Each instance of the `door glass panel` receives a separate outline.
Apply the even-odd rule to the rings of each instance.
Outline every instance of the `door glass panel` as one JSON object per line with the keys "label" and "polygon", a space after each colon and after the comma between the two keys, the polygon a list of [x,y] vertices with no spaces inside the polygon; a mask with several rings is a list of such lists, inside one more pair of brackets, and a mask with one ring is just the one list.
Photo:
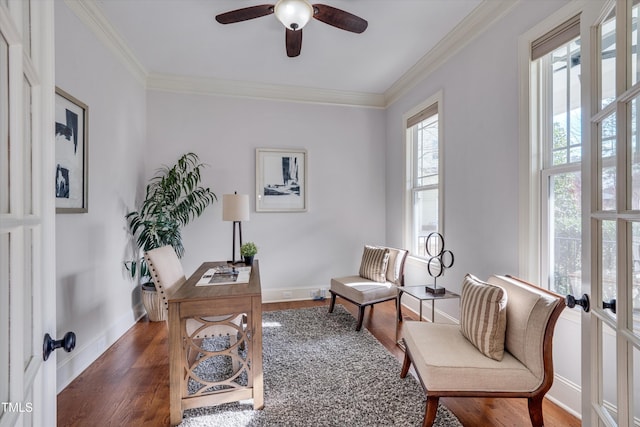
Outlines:
{"label": "door glass panel", "polygon": [[4,38],[0,33],[0,175],[0,214],[4,214],[9,213],[10,209],[9,196],[10,170],[9,153],[10,155],[9,144],[9,104],[8,55],[8,44]]}
{"label": "door glass panel", "polygon": [[[607,301],[616,298],[617,292],[616,283],[617,285],[617,256],[616,225],[616,221],[602,221],[601,238],[601,261],[602,269],[601,274],[602,292],[601,297],[602,301]],[[607,310],[606,313],[613,315],[611,311]]]}
{"label": "door glass panel", "polygon": [[[24,329],[26,331],[33,331],[34,322],[33,321],[33,263],[34,249],[33,245],[34,239],[34,231],[30,228],[26,228],[24,235],[24,268],[23,283],[22,287],[23,291],[23,309],[22,313]],[[26,369],[32,358],[35,353],[32,334],[28,334],[23,341],[24,357],[24,368]]]}
{"label": "door glass panel", "polygon": [[633,395],[631,401],[633,406],[631,414],[633,414],[635,420],[634,425],[640,424],[640,350],[634,347],[633,352],[633,380],[632,389]]}
{"label": "door glass panel", "polygon": [[601,49],[600,56],[601,76],[600,80],[601,84],[601,105],[603,109],[615,99],[616,75],[615,70],[616,48],[616,30],[615,13],[613,10],[601,27]]}
{"label": "door glass panel", "polygon": [[637,54],[637,49],[640,44],[638,42],[640,35],[637,27],[639,15],[640,6],[637,1],[634,1],[635,4],[632,6],[631,17],[632,21],[631,40],[632,45],[631,52],[632,81],[631,84],[634,85],[638,80],[638,74],[640,71],[638,67],[638,62],[639,58]]}
{"label": "door glass panel", "polygon": [[632,258],[631,262],[632,274],[632,304],[633,326],[633,330],[635,334],[640,336],[640,223],[634,222],[632,225],[632,250],[629,251]]}
{"label": "door glass panel", "polygon": [[628,179],[631,183],[630,197],[631,199],[629,204],[633,210],[640,210],[640,144],[638,140],[638,125],[640,121],[638,105],[639,96],[632,100],[631,105],[630,119],[631,127],[631,137],[630,158],[629,160],[631,164],[630,171],[631,177]]}
{"label": "door glass panel", "polygon": [[605,323],[601,322],[602,326],[602,333],[601,337],[602,343],[602,358],[601,362],[602,382],[602,400],[600,403],[613,419],[617,422],[617,409],[618,405],[617,394],[617,374],[616,369],[617,365],[616,350],[616,338],[615,331]]}
{"label": "door glass panel", "polygon": [[24,52],[30,57],[31,55],[31,0],[22,0],[23,10],[23,31],[22,36]]}
{"label": "door glass panel", "polygon": [[33,214],[33,208],[32,167],[33,151],[32,128],[32,91],[30,83],[25,76],[23,85],[24,125],[24,160],[23,181],[23,190],[24,214]]}
{"label": "door glass panel", "polygon": [[616,114],[608,115],[599,125],[601,140],[600,158],[601,198],[601,209],[608,211],[616,210],[616,118]]}
{"label": "door glass panel", "polygon": [[[10,339],[9,335],[3,331],[9,331],[9,307],[10,259],[9,252],[10,246],[9,237],[9,233],[0,233],[0,329],[4,332],[0,334],[0,401],[5,402],[9,401],[9,347]],[[2,420],[3,411],[0,411],[0,420]]]}
{"label": "door glass panel", "polygon": [[580,171],[560,174],[550,177],[549,211],[552,216],[549,221],[552,228],[550,235],[554,239],[551,247],[549,263],[552,267],[552,290],[561,294],[577,294],[581,287],[581,175]]}

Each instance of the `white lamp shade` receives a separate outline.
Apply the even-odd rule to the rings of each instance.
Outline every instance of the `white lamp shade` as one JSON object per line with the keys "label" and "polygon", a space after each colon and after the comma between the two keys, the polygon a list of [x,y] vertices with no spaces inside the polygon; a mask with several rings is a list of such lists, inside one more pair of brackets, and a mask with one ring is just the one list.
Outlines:
{"label": "white lamp shade", "polygon": [[301,30],[309,21],[314,13],[312,5],[307,0],[279,0],[274,7],[274,12],[278,20],[287,28],[293,30]]}
{"label": "white lamp shade", "polygon": [[223,206],[223,221],[248,221],[250,213],[249,200],[249,196],[245,194],[224,194],[222,202]]}

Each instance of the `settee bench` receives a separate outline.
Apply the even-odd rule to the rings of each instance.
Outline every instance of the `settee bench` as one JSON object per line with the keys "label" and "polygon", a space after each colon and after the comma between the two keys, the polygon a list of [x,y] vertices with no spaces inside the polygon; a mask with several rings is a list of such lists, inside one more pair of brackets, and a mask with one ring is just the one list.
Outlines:
{"label": "settee bench", "polygon": [[[492,276],[465,294],[465,283],[461,297],[461,325],[411,321],[405,321],[402,332],[406,350],[401,375],[402,379],[406,376],[412,364],[425,391],[427,401],[423,426],[430,427],[434,422],[440,397],[516,397],[527,398],[530,418],[534,427],[543,427],[542,401],[553,382],[552,338],[556,322],[565,305],[564,299],[560,296],[511,276]],[[503,350],[501,355],[495,343],[474,343],[460,331],[470,326],[463,319],[468,301],[481,295],[476,290],[485,285],[497,287],[504,291],[504,301]],[[490,328],[485,319],[476,323],[478,336],[482,340],[486,338]],[[466,316],[477,318],[479,307],[488,310],[488,306],[481,303],[466,312]],[[483,353],[491,346],[492,358]],[[464,280],[478,280],[469,274]],[[495,337],[500,338],[498,330]]]}

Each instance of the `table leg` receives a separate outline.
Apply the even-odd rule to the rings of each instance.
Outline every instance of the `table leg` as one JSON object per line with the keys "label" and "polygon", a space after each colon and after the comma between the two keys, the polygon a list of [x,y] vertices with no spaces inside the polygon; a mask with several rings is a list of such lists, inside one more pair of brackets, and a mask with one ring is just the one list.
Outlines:
{"label": "table leg", "polygon": [[431,308],[431,322],[434,323],[435,315],[435,300],[432,300],[431,303],[432,307]]}
{"label": "table leg", "polygon": [[169,340],[170,386],[170,425],[175,426],[182,422],[182,380],[181,376],[183,355],[182,353],[183,347],[181,344],[181,336],[182,332],[180,326],[179,307],[179,303],[173,303],[169,305],[168,320],[169,318]]}

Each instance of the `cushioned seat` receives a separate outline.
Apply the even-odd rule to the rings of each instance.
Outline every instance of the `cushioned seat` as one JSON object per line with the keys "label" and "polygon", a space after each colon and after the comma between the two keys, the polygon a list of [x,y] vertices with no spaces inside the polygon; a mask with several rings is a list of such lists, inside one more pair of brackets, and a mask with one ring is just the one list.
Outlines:
{"label": "cushioned seat", "polygon": [[359,276],[346,276],[348,277],[336,278],[331,279],[331,290],[335,293],[355,303],[364,304],[368,301],[373,301],[381,299],[387,300],[393,298],[397,295],[397,287],[393,284],[389,282],[380,283],[365,279]]}
{"label": "cushioned seat", "polygon": [[359,274],[331,279],[330,293],[331,297],[329,312],[333,312],[337,295],[358,306],[359,310],[356,331],[360,330],[363,323],[365,308],[374,304],[395,299],[397,305],[397,287],[404,285],[404,264],[408,254],[407,250],[385,247],[365,246],[360,267]]}
{"label": "cushioned seat", "polygon": [[461,296],[461,325],[441,324],[425,322],[404,322],[402,333],[406,349],[401,378],[406,376],[412,363],[425,391],[427,400],[423,426],[430,427],[434,421],[440,397],[527,397],[531,422],[534,427],[543,427],[542,401],[553,382],[552,340],[555,324],[565,305],[563,297],[510,276],[493,276],[485,283],[470,275],[466,275]]}
{"label": "cushioned seat", "polygon": [[[406,345],[419,351],[412,351],[414,366],[427,390],[455,391],[517,391],[526,390],[533,391],[540,385],[541,379],[534,376],[530,370],[521,362],[509,353],[505,353],[501,361],[497,361],[486,356],[476,349],[474,345],[459,332],[459,325],[431,323],[428,328],[422,327],[427,323],[415,321],[405,321],[403,327]],[[446,347],[446,351],[438,350]]]}

